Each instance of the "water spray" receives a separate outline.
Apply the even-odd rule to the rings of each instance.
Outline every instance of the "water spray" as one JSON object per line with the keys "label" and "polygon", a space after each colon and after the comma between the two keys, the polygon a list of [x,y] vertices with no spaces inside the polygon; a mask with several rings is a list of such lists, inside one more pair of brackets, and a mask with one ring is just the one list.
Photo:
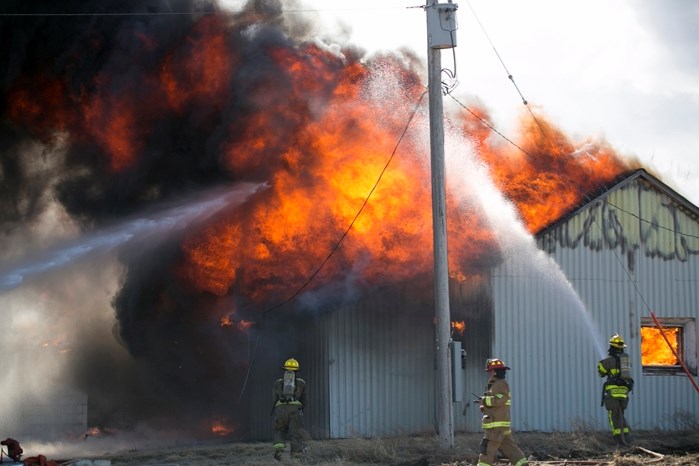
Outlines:
{"label": "water spray", "polygon": [[[533,271],[545,279],[569,301],[577,315],[581,317],[589,332],[592,343],[601,358],[605,358],[606,350],[605,344],[589,311],[584,304],[576,291],[557,263],[543,251],[538,248],[533,236],[526,230],[523,223],[511,202],[509,202],[497,188],[483,166],[476,161],[467,157],[466,159],[459,158],[459,163],[467,166],[452,167],[449,171],[453,173],[468,174],[468,179],[456,184],[463,186],[478,186],[477,195],[486,208],[483,209],[495,233],[503,255],[507,257],[519,258],[531,266]],[[468,192],[458,192],[463,198],[464,205],[471,202]],[[467,147],[467,143],[461,142],[456,147]],[[454,149],[453,153],[459,153],[458,149]]]}
{"label": "water spray", "polygon": [[105,230],[94,232],[23,258],[10,265],[0,266],[0,294],[20,286],[28,279],[51,270],[67,266],[88,255],[100,252],[107,252],[135,240],[144,241],[156,235],[185,229],[192,224],[201,222],[222,209],[234,207],[243,203],[248,196],[260,188],[259,184],[246,183],[223,189],[219,188],[199,195],[198,199],[153,214],[126,221]]}

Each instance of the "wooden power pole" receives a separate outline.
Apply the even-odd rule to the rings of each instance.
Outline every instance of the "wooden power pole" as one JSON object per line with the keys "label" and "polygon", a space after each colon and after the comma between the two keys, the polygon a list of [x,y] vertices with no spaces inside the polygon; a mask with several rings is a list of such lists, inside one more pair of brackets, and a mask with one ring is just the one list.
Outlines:
{"label": "wooden power pole", "polygon": [[428,48],[428,74],[432,199],[434,269],[435,313],[436,317],[435,348],[437,360],[437,415],[440,446],[444,449],[454,447],[454,429],[452,395],[452,383],[450,355],[450,338],[451,326],[449,296],[449,283],[447,249],[445,175],[445,163],[442,92],[441,87],[441,49],[455,47],[455,15],[456,5],[450,2],[446,4],[438,4],[436,0],[427,0],[426,10],[427,16]]}

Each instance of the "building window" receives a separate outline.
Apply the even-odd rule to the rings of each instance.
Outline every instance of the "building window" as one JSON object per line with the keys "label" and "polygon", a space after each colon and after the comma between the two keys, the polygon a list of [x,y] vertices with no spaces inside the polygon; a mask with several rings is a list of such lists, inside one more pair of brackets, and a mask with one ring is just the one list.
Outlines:
{"label": "building window", "polygon": [[[697,375],[697,344],[696,321],[692,318],[657,318],[664,332],[665,338],[651,318],[641,318],[641,354],[642,370],[644,375],[685,375],[678,356],[692,375]],[[668,340],[672,349],[668,345]]]}

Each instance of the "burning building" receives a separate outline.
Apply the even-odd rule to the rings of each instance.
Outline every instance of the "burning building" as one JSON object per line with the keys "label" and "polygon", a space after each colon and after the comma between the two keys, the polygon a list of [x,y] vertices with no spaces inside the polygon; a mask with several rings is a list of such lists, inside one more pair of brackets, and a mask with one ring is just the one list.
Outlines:
{"label": "burning building", "polygon": [[[608,336],[617,331],[625,336],[633,360],[636,385],[628,413],[629,422],[637,429],[684,429],[696,423],[699,407],[690,377],[697,377],[696,312],[693,305],[698,297],[694,282],[699,266],[699,210],[643,168],[626,173],[585,197],[581,203],[539,230],[533,238],[527,232],[511,232],[499,245],[505,260],[480,274],[451,279],[450,294],[454,344],[452,354],[455,429],[470,431],[480,430],[480,412],[471,399],[485,386],[484,360],[493,354],[503,358],[513,369],[509,377],[519,389],[514,395],[513,422],[517,430],[570,431],[582,425],[605,429],[606,411],[600,407],[601,387],[595,364],[606,355]],[[431,431],[436,422],[433,307],[430,276],[421,281],[381,289],[297,326],[297,335],[285,328],[264,332],[256,356],[263,362],[255,367],[254,386],[253,433],[263,438],[272,430],[265,412],[270,397],[263,386],[278,375],[281,362],[288,354],[299,357],[315,396],[306,416],[313,434],[319,438],[372,437]],[[650,316],[655,310],[662,333]],[[671,347],[664,340],[662,332],[670,339]]]}
{"label": "burning building", "polygon": [[[270,435],[268,394],[281,361],[294,355],[308,378],[312,402],[307,411],[309,426],[317,438],[431,431],[434,414],[431,218],[428,129],[422,65],[408,53],[365,56],[359,49],[314,36],[313,25],[298,15],[287,16],[277,2],[251,1],[231,12],[212,1],[144,2],[3,2],[8,15],[0,32],[8,46],[0,54],[3,71],[0,131],[0,235],[0,300],[6,316],[3,371],[21,376],[29,366],[42,381],[2,399],[6,431],[26,425],[25,406],[45,405],[52,385],[71,388],[62,405],[72,405],[70,428],[136,429],[144,425],[155,431],[195,437],[261,438]],[[597,355],[583,331],[573,336],[581,352],[545,352],[532,367],[520,360],[546,342],[534,330],[557,330],[550,318],[531,329],[538,315],[520,306],[535,295],[515,296],[508,261],[528,251],[538,258],[532,234],[565,217],[536,238],[551,256],[568,249],[599,257],[622,250],[627,265],[692,265],[696,254],[694,230],[673,234],[674,249],[666,249],[665,229],[672,218],[694,229],[693,208],[663,187],[648,219],[655,228],[620,231],[629,223],[603,224],[604,235],[597,235],[588,219],[574,237],[566,213],[590,200],[586,197],[636,166],[599,141],[572,141],[541,114],[535,124],[524,114],[516,146],[504,144],[493,134],[485,109],[460,107],[447,115],[449,265],[454,344],[455,418],[458,429],[477,430],[479,421],[469,394],[482,390],[484,359],[496,351],[514,367],[513,377],[530,370],[544,379],[551,365],[542,363],[565,353],[581,364]],[[692,316],[680,314],[680,302],[659,311],[669,326],[678,328],[678,348],[691,352]],[[46,412],[44,424],[21,432],[55,435]],[[613,323],[629,326],[629,340],[639,336],[630,330],[640,321],[620,317]],[[576,392],[585,407],[597,381]],[[556,427],[564,422],[524,422],[524,426]],[[649,194],[622,199],[646,205]],[[621,219],[619,212],[602,207],[607,219]],[[660,186],[649,174],[631,179]]]}
{"label": "burning building", "polygon": [[[503,358],[513,369],[508,377],[519,390],[514,393],[513,422],[517,430],[570,431],[583,426],[605,430],[607,412],[600,407],[601,385],[595,364],[606,355],[608,336],[617,331],[625,336],[634,365],[636,385],[627,417],[636,429],[682,429],[691,426],[699,414],[695,390],[677,358],[681,358],[691,377],[697,376],[696,322],[698,315],[693,305],[698,297],[694,282],[699,266],[699,210],[644,169],[624,173],[582,199],[580,203],[530,236],[527,232],[510,232],[498,245],[505,259],[477,275],[453,277],[450,286],[453,349],[451,353],[455,430],[479,431],[481,414],[472,399],[485,385],[484,360],[493,355]],[[279,375],[281,362],[289,355],[298,356],[315,396],[306,417],[314,437],[329,438],[388,436],[431,431],[436,423],[436,372],[431,276],[421,281],[381,289],[300,324],[298,334],[283,328],[262,332],[256,358],[262,362],[254,368],[253,434],[264,439],[271,431],[267,383]],[[675,352],[669,348],[649,312],[654,311]]]}

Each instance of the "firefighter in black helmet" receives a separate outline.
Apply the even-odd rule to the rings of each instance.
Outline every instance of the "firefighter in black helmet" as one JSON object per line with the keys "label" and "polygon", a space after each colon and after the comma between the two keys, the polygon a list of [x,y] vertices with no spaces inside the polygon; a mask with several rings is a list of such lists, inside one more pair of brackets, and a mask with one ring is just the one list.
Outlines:
{"label": "firefighter in black helmet", "polygon": [[627,347],[622,336],[616,333],[609,338],[608,357],[599,361],[597,368],[599,377],[606,377],[603,389],[601,405],[607,409],[609,422],[614,440],[618,445],[625,445],[630,443],[630,429],[624,413],[628,405],[628,395],[633,389],[634,381],[631,375],[631,368],[629,355],[623,351]]}
{"label": "firefighter in black helmet", "polygon": [[510,409],[511,402],[509,385],[505,379],[506,371],[510,370],[501,359],[487,359],[485,371],[489,374],[489,378],[484,395],[477,400],[483,413],[482,424],[484,435],[480,445],[480,451],[478,466],[491,466],[495,464],[496,456],[498,451],[502,452],[514,466],[528,465],[527,459],[512,439],[511,432]]}
{"label": "firefighter in black helmet", "polygon": [[302,417],[307,395],[306,382],[298,376],[299,364],[296,359],[290,357],[283,365],[284,375],[274,383],[273,398],[273,437],[275,453],[274,458],[280,462],[286,447],[286,440],[290,440],[290,451],[292,457],[300,457],[304,452],[306,447],[304,438],[307,434],[303,426]]}

